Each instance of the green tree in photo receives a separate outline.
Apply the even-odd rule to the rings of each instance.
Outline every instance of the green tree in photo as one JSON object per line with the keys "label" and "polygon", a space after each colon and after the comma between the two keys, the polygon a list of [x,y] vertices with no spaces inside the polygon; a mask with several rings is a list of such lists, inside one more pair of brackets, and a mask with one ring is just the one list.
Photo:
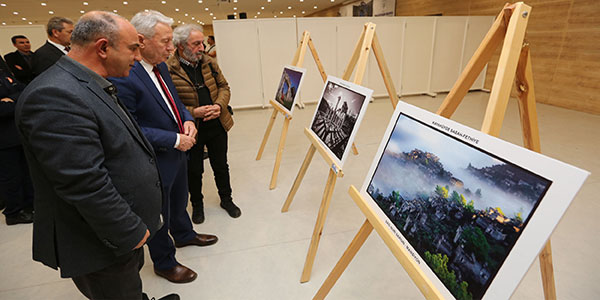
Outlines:
{"label": "green tree in photo", "polygon": [[425,260],[434,272],[442,282],[450,291],[457,299],[464,300],[471,300],[473,295],[467,291],[468,283],[463,281],[459,284],[457,281],[454,271],[449,271],[447,266],[449,259],[447,255],[438,253],[432,255],[429,251],[425,251]]}
{"label": "green tree in photo", "polygon": [[440,186],[438,185],[436,185],[435,192],[441,197],[445,199],[449,198],[448,197],[448,189]]}
{"label": "green tree in photo", "polygon": [[470,252],[474,253],[477,258],[481,261],[484,262],[488,260],[489,254],[490,246],[486,239],[484,234],[479,227],[466,227],[463,232],[462,237],[465,242],[465,249]]}

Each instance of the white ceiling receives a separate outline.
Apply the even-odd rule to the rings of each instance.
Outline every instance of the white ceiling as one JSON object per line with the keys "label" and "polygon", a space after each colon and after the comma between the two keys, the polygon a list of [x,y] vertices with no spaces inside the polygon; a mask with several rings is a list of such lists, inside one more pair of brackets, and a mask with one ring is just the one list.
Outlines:
{"label": "white ceiling", "polygon": [[136,0],[42,0],[0,0],[0,25],[45,25],[51,16],[61,16],[70,18],[75,21],[85,12],[93,10],[100,10],[113,11],[129,19],[136,13],[145,9],[157,10],[174,19],[176,24],[181,23],[189,23],[212,24],[212,20],[222,20],[227,19],[227,15],[234,15],[238,19],[240,13],[245,12],[248,19],[254,18],[301,17],[341,3],[345,0],[148,0],[144,1]]}

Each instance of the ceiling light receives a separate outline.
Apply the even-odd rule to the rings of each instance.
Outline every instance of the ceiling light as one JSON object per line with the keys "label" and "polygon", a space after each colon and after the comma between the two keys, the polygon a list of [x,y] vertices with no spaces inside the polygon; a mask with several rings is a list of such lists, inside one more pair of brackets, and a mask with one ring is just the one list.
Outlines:
{"label": "ceiling light", "polygon": [[178,21],[179,24],[181,24],[181,21]]}
{"label": "ceiling light", "polygon": [[212,12],[208,15],[213,16],[213,13]]}
{"label": "ceiling light", "polygon": [[305,14],[305,11],[302,11],[302,14]]}
{"label": "ceiling light", "polygon": [[275,15],[274,18],[277,18],[277,15]]}
{"label": "ceiling light", "polygon": [[22,20],[25,20],[23,21],[28,20],[24,17],[22,17]]}
{"label": "ceiling light", "polygon": [[123,1],[123,5],[127,5],[129,3],[127,1]]}
{"label": "ceiling light", "polygon": [[257,12],[257,15],[260,15],[261,13],[262,12]]}
{"label": "ceiling light", "polygon": [[234,11],[233,15],[237,15],[236,11],[235,13]]}
{"label": "ceiling light", "polygon": [[204,2],[202,0],[198,0],[198,3],[201,4]]}
{"label": "ceiling light", "polygon": [[283,11],[280,11],[280,14],[283,14]]}
{"label": "ceiling light", "polygon": [[266,1],[270,3],[271,1],[272,0],[268,0]]}
{"label": "ceiling light", "polygon": [[207,7],[206,6],[205,11],[208,11],[210,9]]}
{"label": "ceiling light", "polygon": [[83,5],[86,6],[88,5],[88,2],[83,2]]}
{"label": "ceiling light", "polygon": [[255,18],[257,18],[256,14],[254,17]]}
{"label": "ceiling light", "polygon": [[30,22],[27,23],[31,25],[32,25],[32,24],[31,20]]}
{"label": "ceiling light", "polygon": [[261,10],[264,10],[264,6],[261,6]]}
{"label": "ceiling light", "polygon": [[188,15],[188,13],[186,13],[183,15],[187,17]]}
{"label": "ceiling light", "polygon": [[213,20],[216,20],[216,17],[213,17]]}
{"label": "ceiling light", "polygon": [[117,12],[116,8],[115,10],[113,10],[114,13],[118,13]]}
{"label": "ceiling light", "polygon": [[239,1],[237,0],[232,1],[235,3],[236,3]]}
{"label": "ceiling light", "polygon": [[162,0],[164,1],[161,1],[162,4],[166,4],[166,1]]}
{"label": "ceiling light", "polygon": [[331,0],[331,2],[335,2],[335,0]]}
{"label": "ceiling light", "polygon": [[312,8],[317,9],[317,6],[316,5]]}
{"label": "ceiling light", "polygon": [[190,18],[193,20],[195,20],[195,17]]}
{"label": "ceiling light", "polygon": [[234,7],[233,10],[237,10],[237,7]]}
{"label": "ceiling light", "polygon": [[6,23],[4,22],[2,22],[2,25],[6,25]]}
{"label": "ceiling light", "polygon": [[300,0],[300,2],[304,2],[304,0]]}
{"label": "ceiling light", "polygon": [[175,8],[175,11],[178,12],[179,10],[179,8]]}
{"label": "ceiling light", "polygon": [[[0,3],[0,6],[4,7],[8,6],[4,3]],[[42,5],[45,5],[45,3],[42,3]]]}
{"label": "ceiling light", "polygon": [[[46,6],[47,4],[43,2],[42,1],[41,6]],[[4,4],[1,6],[5,6],[5,4]]]}
{"label": "ceiling light", "polygon": [[288,6],[288,9],[292,9],[292,7],[290,6]]}
{"label": "ceiling light", "polygon": [[13,12],[14,15],[18,15],[19,13],[15,11],[16,12]]}
{"label": "ceiling light", "polygon": [[49,11],[49,14],[54,14],[54,12],[53,11]]}
{"label": "ceiling light", "polygon": [[83,10],[81,10],[80,13],[83,14],[86,12]]}

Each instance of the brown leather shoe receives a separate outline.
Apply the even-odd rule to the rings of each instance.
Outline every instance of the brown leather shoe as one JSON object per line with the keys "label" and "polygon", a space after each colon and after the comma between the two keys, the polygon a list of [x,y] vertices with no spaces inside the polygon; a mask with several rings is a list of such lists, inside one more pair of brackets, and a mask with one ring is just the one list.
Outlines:
{"label": "brown leather shoe", "polygon": [[214,235],[206,234],[197,234],[194,238],[189,241],[181,243],[175,242],[175,246],[179,248],[191,245],[202,246],[207,246],[215,244],[218,240],[218,237]]}
{"label": "brown leather shoe", "polygon": [[190,269],[180,264],[168,270],[159,270],[155,268],[154,269],[155,274],[164,278],[171,282],[176,283],[188,283],[194,281],[197,277],[197,273]]}

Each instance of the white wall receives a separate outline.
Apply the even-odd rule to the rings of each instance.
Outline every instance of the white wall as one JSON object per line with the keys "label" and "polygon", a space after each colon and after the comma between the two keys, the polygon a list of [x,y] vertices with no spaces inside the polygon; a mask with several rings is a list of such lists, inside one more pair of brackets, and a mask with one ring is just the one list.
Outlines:
{"label": "white wall", "polygon": [[[353,18],[349,17],[323,18],[236,20],[214,21],[213,28],[219,43],[219,63],[232,89],[231,106],[236,107],[265,107],[273,97],[284,65],[291,63],[302,32],[308,29],[326,74],[342,77],[366,21],[377,24],[376,32],[389,70],[397,92],[402,95],[443,92],[449,91],[492,24],[493,16],[471,16],[466,17],[381,17]],[[307,70],[299,98],[304,102],[316,102],[324,85],[309,50],[307,50],[303,66]],[[375,57],[371,53],[361,85],[374,89],[374,97],[388,95]],[[483,89],[485,69],[472,87],[472,89]]]}

